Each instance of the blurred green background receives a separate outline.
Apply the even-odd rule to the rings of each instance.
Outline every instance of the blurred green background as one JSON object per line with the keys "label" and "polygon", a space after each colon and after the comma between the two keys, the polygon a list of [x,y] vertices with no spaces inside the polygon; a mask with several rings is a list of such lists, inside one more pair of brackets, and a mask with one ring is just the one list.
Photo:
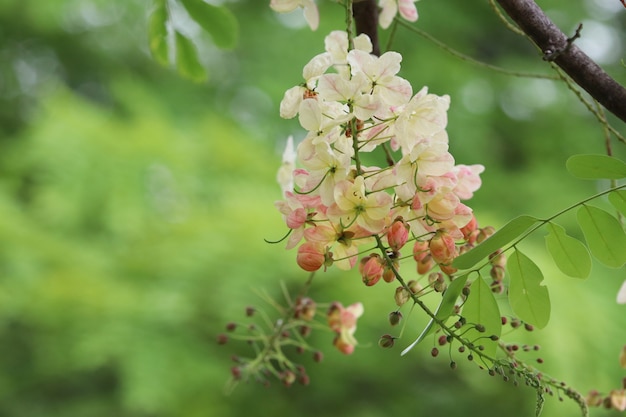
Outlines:
{"label": "blurred green background", "polygon": [[[279,17],[262,0],[232,1],[226,4],[239,20],[239,44],[233,51],[220,51],[191,22],[186,29],[194,36],[211,79],[199,86],[154,63],[147,52],[146,23],[150,5],[139,0],[0,0],[0,417],[316,416],[329,414],[362,417],[395,416],[534,415],[534,391],[506,384],[459,358],[459,369],[450,371],[447,357],[431,358],[429,341],[401,359],[400,349],[380,350],[375,341],[389,331],[386,314],[395,308],[392,285],[363,288],[357,272],[321,274],[315,282],[311,295],[320,300],[363,301],[367,309],[356,335],[361,343],[353,356],[345,357],[331,347],[332,334],[313,335],[326,354],[322,365],[302,356],[312,380],[310,387],[240,385],[231,395],[224,394],[233,353],[246,354],[246,344],[219,346],[214,341],[227,322],[243,320],[246,305],[265,306],[256,293],[264,290],[280,301],[280,281],[295,289],[307,276],[294,265],[295,253],[262,241],[283,236],[284,226],[272,203],[281,197],[275,178],[286,136],[303,137],[296,122],[279,119],[278,107],[283,91],[301,81],[301,67],[323,48],[323,38],[330,30],[343,28],[341,7],[327,0],[320,0],[321,28],[315,33],[306,28],[299,12]],[[400,28],[392,48],[404,53],[402,76],[412,81],[415,91],[426,84],[434,94],[450,94],[449,129],[451,149],[458,163],[486,165],[482,188],[471,203],[481,224],[498,226],[522,213],[545,217],[608,185],[572,179],[563,168],[566,158],[575,153],[606,153],[600,126],[562,84],[504,76],[454,58],[427,41]],[[583,391],[618,389],[626,372],[618,367],[617,356],[626,339],[626,307],[614,303],[625,273],[596,265],[586,281],[568,279],[559,273],[545,254],[542,230],[523,243],[521,248],[542,266],[553,302],[553,318],[545,330],[508,335],[508,340],[541,344],[542,370]],[[547,73],[548,69],[530,44],[501,26],[486,2],[424,0],[418,3],[421,17],[417,25],[463,53],[511,69]],[[618,0],[540,1],[562,30],[572,33],[579,22],[585,23],[579,44],[624,85],[626,14]],[[544,416],[564,416],[579,413],[573,401],[547,400]],[[414,313],[398,346],[404,347],[416,336],[425,320]],[[560,219],[571,235],[582,237],[571,214]],[[625,159],[624,145],[614,144],[614,154]],[[609,115],[616,128],[625,134],[624,124]],[[614,415],[611,411],[594,410],[594,415]]]}

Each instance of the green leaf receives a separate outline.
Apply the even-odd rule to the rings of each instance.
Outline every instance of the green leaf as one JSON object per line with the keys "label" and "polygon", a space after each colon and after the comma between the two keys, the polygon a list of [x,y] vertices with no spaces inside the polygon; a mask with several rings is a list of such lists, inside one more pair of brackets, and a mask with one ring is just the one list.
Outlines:
{"label": "green leaf", "polygon": [[462,313],[467,323],[480,324],[485,327],[485,332],[479,332],[473,328],[469,330],[464,334],[469,341],[478,340],[473,344],[485,346],[483,351],[487,356],[495,357],[496,351],[499,343],[488,338],[494,334],[499,338],[501,334],[502,325],[500,311],[497,303],[489,285],[479,276],[471,285],[469,295],[464,305]]}
{"label": "green leaf", "polygon": [[587,248],[582,242],[566,234],[565,229],[558,224],[548,223],[548,229],[549,233],[546,237],[546,246],[557,266],[563,273],[571,277],[580,278],[587,278],[590,274],[592,262],[591,257]]}
{"label": "green leaf", "polygon": [[154,10],[152,12],[149,18],[148,27],[149,48],[154,59],[160,64],[165,66],[169,63],[167,36],[167,27],[168,13],[164,1],[156,1]]}
{"label": "green leaf", "polygon": [[523,215],[511,220],[490,237],[476,247],[465,253],[455,258],[452,265],[459,269],[467,269],[471,268],[483,259],[499,249],[503,247],[518,237],[540,220],[531,216]]}
{"label": "green leaf", "polygon": [[626,235],[619,221],[609,213],[596,207],[584,205],[577,211],[577,218],[591,252],[600,262],[610,267],[619,268],[626,262]]}
{"label": "green leaf", "polygon": [[542,328],[546,326],[549,320],[550,314],[550,301],[547,287],[540,285],[544,278],[541,271],[533,261],[516,249],[507,261],[507,266],[510,281],[509,288],[509,302],[514,313],[522,320],[535,326]]}
{"label": "green leaf", "polygon": [[215,6],[207,3],[202,0],[180,0],[189,14],[206,32],[210,34],[216,46],[225,49],[233,48],[237,42],[238,24],[235,16],[226,7],[220,6]]}
{"label": "green leaf", "polygon": [[566,167],[570,173],[576,177],[583,179],[620,179],[626,177],[626,163],[616,158],[605,155],[599,155],[588,154],[584,155],[575,155],[569,158],[566,163]]}
{"label": "green leaf", "polygon": [[613,206],[624,215],[626,216],[626,191],[622,190],[612,191],[608,196],[608,199]]}
{"label": "green leaf", "polygon": [[195,47],[190,39],[181,34],[180,32],[176,31],[176,62],[179,73],[183,76],[195,82],[202,82],[207,80],[207,74],[204,68],[199,61]]}
{"label": "green leaf", "polygon": [[[464,275],[459,277],[452,281],[442,296],[442,300],[435,313],[435,317],[440,321],[444,321],[448,319],[454,310],[457,298],[459,297],[468,278],[469,274]],[[431,318],[428,324],[413,343],[401,352],[401,356],[406,354],[415,346],[436,329],[435,320]]]}

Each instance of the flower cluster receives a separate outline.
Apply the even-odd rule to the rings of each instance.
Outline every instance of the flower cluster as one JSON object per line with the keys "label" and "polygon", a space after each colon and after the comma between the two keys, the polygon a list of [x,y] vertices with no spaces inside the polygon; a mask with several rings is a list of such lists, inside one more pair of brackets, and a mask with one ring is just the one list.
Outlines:
{"label": "flower cluster", "polygon": [[[406,20],[413,22],[418,19],[418,13],[415,4],[416,0],[379,0],[379,6],[381,9],[379,16],[379,23],[382,28],[388,28],[395,17],[398,13]],[[312,30],[316,30],[319,25],[319,14],[315,0],[270,0],[270,7],[275,11],[281,13],[288,13],[293,11],[297,8],[303,8],[305,19]]]}
{"label": "flower cluster", "polygon": [[[378,58],[371,54],[372,44],[365,34],[353,39],[351,50],[346,32],[335,31],[325,38],[325,52],[314,57],[303,69],[304,81],[286,92],[280,106],[281,117],[298,117],[301,125],[308,133],[295,150],[289,139],[278,178],[285,198],[275,203],[290,230],[287,249],[298,247],[297,262],[303,270],[312,271],[333,265],[346,271],[356,265],[359,254],[370,250],[377,239],[385,242],[394,258],[409,239],[415,239],[413,254],[422,275],[437,263],[448,273],[454,272],[450,264],[458,254],[456,241],[473,242],[478,232],[472,210],[461,201],[471,198],[481,183],[479,175],[484,169],[481,165],[456,165],[449,151],[446,129],[449,97],[430,94],[425,87],[414,95],[409,81],[398,76],[402,56],[395,52],[387,52]],[[394,281],[393,270],[398,267],[387,258],[371,255],[362,259],[360,269],[365,283],[372,286],[382,277],[387,281]],[[362,164],[364,154],[383,148],[387,166],[380,167]]]}

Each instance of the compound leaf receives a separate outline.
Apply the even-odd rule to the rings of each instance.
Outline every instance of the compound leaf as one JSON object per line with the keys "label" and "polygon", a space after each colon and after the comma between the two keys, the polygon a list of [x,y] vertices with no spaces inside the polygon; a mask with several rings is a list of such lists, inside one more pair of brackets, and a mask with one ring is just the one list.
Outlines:
{"label": "compound leaf", "polygon": [[544,278],[542,272],[532,260],[516,249],[509,258],[507,262],[507,267],[509,274],[510,281],[509,290],[509,302],[513,311],[518,317],[524,321],[540,328],[545,327],[549,321],[550,313],[550,301],[547,288],[541,284]]}
{"label": "compound leaf", "polygon": [[549,234],[545,237],[547,248],[558,268],[566,275],[577,278],[587,278],[590,274],[592,262],[591,257],[587,248],[582,242],[566,234],[565,229],[558,224],[548,223],[548,230]]}

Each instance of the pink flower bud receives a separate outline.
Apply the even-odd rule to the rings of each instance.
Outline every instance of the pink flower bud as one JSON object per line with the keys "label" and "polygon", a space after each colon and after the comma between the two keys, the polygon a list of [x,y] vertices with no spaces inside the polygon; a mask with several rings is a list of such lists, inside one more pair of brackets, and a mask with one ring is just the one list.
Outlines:
{"label": "pink flower bud", "polygon": [[418,274],[423,275],[424,275],[430,271],[434,266],[434,262],[431,255],[429,253],[424,259],[417,262],[417,270]]}
{"label": "pink flower bud", "polygon": [[473,232],[476,231],[478,227],[478,224],[476,219],[474,215],[472,213],[472,217],[470,221],[464,226],[460,229],[464,237],[467,242],[472,244],[476,240],[477,234]]}
{"label": "pink flower bud", "polygon": [[430,253],[435,262],[442,264],[449,264],[458,254],[454,239],[449,234],[440,229],[430,241],[429,244]]}
{"label": "pink flower bud", "polygon": [[380,279],[383,275],[384,271],[384,262],[380,255],[374,253],[367,256],[361,259],[359,266],[359,270],[362,276],[363,281],[367,286],[371,286],[376,284]]}
{"label": "pink flower bud", "polygon": [[399,251],[405,244],[408,240],[410,227],[402,218],[403,217],[398,217],[392,224],[389,229],[387,233],[387,240],[390,248],[395,251]]}
{"label": "pink flower bud", "polygon": [[422,241],[416,240],[413,249],[413,256],[416,262],[418,262],[422,261],[425,257],[429,255],[428,248],[428,242],[426,241]]}
{"label": "pink flower bud", "polygon": [[626,411],[626,391],[623,389],[619,390],[612,390],[610,394],[610,399],[612,407],[617,410],[622,411]]}
{"label": "pink flower bud", "polygon": [[318,270],[325,262],[325,257],[324,252],[321,245],[317,244],[313,242],[305,242],[298,248],[297,259],[297,263],[303,270],[311,272]]}

